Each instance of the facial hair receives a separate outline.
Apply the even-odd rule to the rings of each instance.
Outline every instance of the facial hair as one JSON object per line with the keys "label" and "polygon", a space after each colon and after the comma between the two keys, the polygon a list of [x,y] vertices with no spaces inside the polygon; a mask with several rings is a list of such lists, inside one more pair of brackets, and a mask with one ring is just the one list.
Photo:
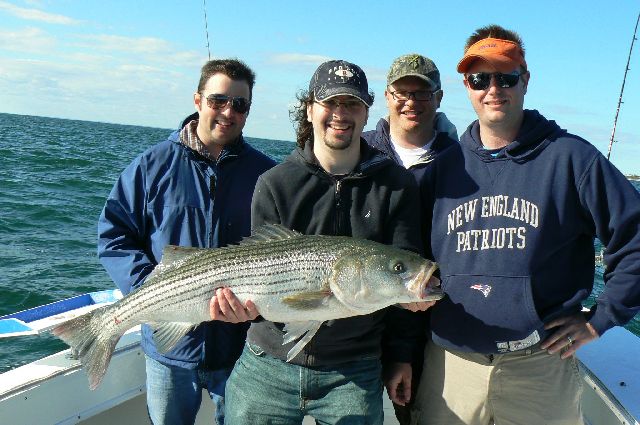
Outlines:
{"label": "facial hair", "polygon": [[[350,122],[340,121],[340,124],[345,124],[350,126],[351,133],[350,135],[336,136],[332,138],[327,137],[330,130],[326,129],[323,139],[325,146],[333,150],[346,150],[351,146],[354,141],[355,131],[355,122]],[[327,127],[329,128],[332,122],[328,122]]]}

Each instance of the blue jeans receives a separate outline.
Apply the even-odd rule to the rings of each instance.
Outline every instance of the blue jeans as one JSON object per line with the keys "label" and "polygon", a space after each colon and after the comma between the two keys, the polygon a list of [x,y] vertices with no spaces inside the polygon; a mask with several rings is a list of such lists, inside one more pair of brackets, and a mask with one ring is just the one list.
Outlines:
{"label": "blue jeans", "polygon": [[215,424],[224,425],[225,387],[231,369],[226,369],[211,371],[196,369],[192,370],[180,367],[165,365],[147,356],[146,357],[147,391],[147,408],[149,417],[154,425],[193,425],[202,400],[202,389],[206,388],[215,404]]}
{"label": "blue jeans", "polygon": [[379,359],[366,359],[332,366],[311,368],[287,363],[266,354],[259,346],[247,343],[227,383],[226,394],[226,425],[235,425],[300,424],[306,414],[315,418],[317,424],[354,425],[375,425],[383,423],[381,368]]}

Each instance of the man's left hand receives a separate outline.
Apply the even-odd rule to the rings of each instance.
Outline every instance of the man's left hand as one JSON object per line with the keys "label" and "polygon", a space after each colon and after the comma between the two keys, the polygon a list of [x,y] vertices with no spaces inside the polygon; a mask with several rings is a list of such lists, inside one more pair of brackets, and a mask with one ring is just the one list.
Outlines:
{"label": "man's left hand", "polygon": [[404,406],[411,400],[412,371],[412,367],[410,363],[397,363],[392,363],[387,366],[383,377],[384,383],[390,398],[395,404]]}
{"label": "man's left hand", "polygon": [[566,351],[561,354],[561,359],[566,359],[574,355],[578,348],[600,337],[596,330],[586,320],[584,314],[580,312],[570,316],[561,317],[545,324],[545,330],[554,329],[554,332],[542,342],[541,348],[547,350],[550,354],[554,354],[566,347]]}

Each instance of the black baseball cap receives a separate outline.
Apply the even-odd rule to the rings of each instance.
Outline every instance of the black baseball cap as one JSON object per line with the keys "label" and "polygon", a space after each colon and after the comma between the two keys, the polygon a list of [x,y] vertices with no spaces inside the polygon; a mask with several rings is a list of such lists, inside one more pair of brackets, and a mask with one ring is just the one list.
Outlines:
{"label": "black baseball cap", "polygon": [[312,76],[309,86],[309,92],[313,94],[315,100],[323,101],[335,96],[346,95],[355,97],[363,102],[366,106],[370,107],[373,103],[373,99],[368,90],[368,84],[366,76],[364,72],[359,66],[343,60],[332,60],[321,64]]}

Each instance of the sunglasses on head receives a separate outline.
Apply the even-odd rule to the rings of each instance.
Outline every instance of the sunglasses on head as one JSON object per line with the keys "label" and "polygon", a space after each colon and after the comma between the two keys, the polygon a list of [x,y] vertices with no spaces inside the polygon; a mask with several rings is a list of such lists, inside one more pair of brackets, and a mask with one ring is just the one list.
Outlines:
{"label": "sunglasses on head", "polygon": [[490,87],[492,77],[495,77],[496,85],[501,88],[510,88],[516,85],[520,78],[521,74],[515,71],[507,74],[498,72],[492,73],[480,72],[466,75],[466,79],[471,89],[476,90],[485,90]]}
{"label": "sunglasses on head", "polygon": [[231,102],[231,107],[235,112],[243,114],[249,111],[250,105],[250,101],[243,97],[231,97],[226,95],[220,94],[212,94],[208,96],[207,95],[206,99],[208,106],[213,109],[216,110],[225,108]]}

